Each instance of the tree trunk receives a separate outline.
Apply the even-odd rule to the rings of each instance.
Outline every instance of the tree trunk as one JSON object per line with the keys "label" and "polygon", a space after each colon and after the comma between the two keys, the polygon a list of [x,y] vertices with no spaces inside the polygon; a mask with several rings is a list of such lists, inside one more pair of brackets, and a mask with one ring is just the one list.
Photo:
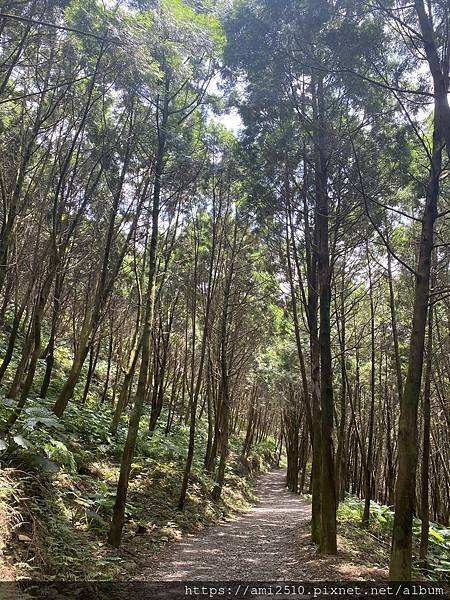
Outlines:
{"label": "tree trunk", "polygon": [[327,186],[327,158],[325,148],[325,130],[323,81],[319,78],[317,85],[317,123],[319,130],[316,151],[316,214],[318,237],[318,270],[319,292],[319,312],[320,324],[319,333],[320,355],[320,392],[322,448],[321,457],[321,519],[320,550],[322,554],[333,554],[337,553],[336,528],[336,496],[332,433],[333,429],[333,394],[330,319],[330,303],[331,295],[330,286],[331,278],[329,248],[329,204]]}
{"label": "tree trunk", "polygon": [[157,250],[159,226],[158,228],[161,192],[161,181],[164,165],[164,157],[167,133],[167,124],[169,113],[169,80],[166,74],[165,91],[162,109],[161,121],[158,130],[158,146],[155,169],[155,175],[152,204],[152,229],[149,248],[148,276],[144,323],[141,346],[141,362],[137,387],[133,409],[130,416],[127,435],[122,456],[118,485],[111,524],[108,536],[108,542],[115,547],[120,547],[125,516],[125,510],[130,470],[136,444],[146,394],[148,374],[150,359],[150,351],[154,314],[156,290]]}
{"label": "tree trunk", "polygon": [[372,479],[373,457],[373,445],[375,398],[375,364],[376,360],[375,347],[375,313],[373,295],[372,273],[368,248],[366,246],[367,264],[368,262],[369,286],[370,319],[371,329],[371,395],[370,410],[368,428],[368,437],[367,452],[365,464],[365,501],[362,522],[363,526],[368,527],[370,522],[370,505],[372,493]]}
{"label": "tree trunk", "polygon": [[433,149],[430,178],[427,191],[425,209],[423,214],[418,267],[416,274],[412,328],[409,347],[408,369],[400,407],[398,442],[398,471],[395,489],[395,512],[389,575],[392,580],[407,580],[411,579],[412,557],[412,526],[415,504],[418,432],[417,423],[417,415],[422,375],[425,333],[429,293],[429,286],[434,223],[436,219],[439,190],[439,181],[442,165],[442,146],[438,129],[435,124],[433,139]]}
{"label": "tree trunk", "polygon": [[421,498],[420,505],[421,527],[420,550],[420,558],[426,565],[427,559],[429,535],[429,477],[430,455],[430,429],[431,415],[430,396],[432,364],[433,338],[433,307],[431,306],[428,312],[428,325],[427,356],[423,397],[423,434],[422,453],[421,476]]}

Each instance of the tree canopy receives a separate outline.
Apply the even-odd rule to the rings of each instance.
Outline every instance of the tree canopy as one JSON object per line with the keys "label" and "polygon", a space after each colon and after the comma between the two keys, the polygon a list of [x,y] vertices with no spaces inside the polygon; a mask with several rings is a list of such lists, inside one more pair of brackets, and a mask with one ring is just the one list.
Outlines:
{"label": "tree canopy", "polygon": [[[448,160],[450,155],[449,46],[450,16],[447,1],[399,0],[236,0],[232,2],[177,0],[128,0],[116,3],[97,0],[5,0],[0,11],[0,387],[0,458],[4,466],[25,465],[40,472],[77,471],[93,461],[97,434],[115,467],[109,504],[90,511],[102,516],[101,535],[118,548],[127,529],[134,466],[149,445],[164,449],[174,435],[178,445],[169,470],[178,473],[175,506],[189,513],[199,479],[217,507],[233,477],[258,470],[256,455],[273,464],[286,460],[288,489],[312,497],[311,537],[323,555],[337,554],[338,507],[354,497],[361,499],[361,525],[368,532],[377,518],[374,505],[393,511],[389,527],[391,580],[408,580],[417,573],[449,576],[450,462],[450,318]],[[240,115],[240,132],[226,128],[230,109]]]}

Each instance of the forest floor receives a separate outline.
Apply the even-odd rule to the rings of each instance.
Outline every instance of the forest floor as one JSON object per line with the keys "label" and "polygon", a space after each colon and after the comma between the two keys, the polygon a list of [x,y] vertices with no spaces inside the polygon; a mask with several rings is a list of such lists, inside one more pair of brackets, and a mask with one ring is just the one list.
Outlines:
{"label": "forest floor", "polygon": [[138,578],[149,581],[204,580],[212,581],[229,580],[247,581],[304,580],[308,581],[329,580],[382,580],[387,578],[387,549],[381,548],[379,542],[374,540],[373,547],[368,539],[344,524],[339,526],[339,551],[337,556],[321,558],[309,535],[311,512],[310,505],[300,497],[285,489],[285,471],[277,470],[260,477],[256,489],[258,502],[251,510],[222,524],[208,528],[198,533],[186,535],[179,541],[167,545],[164,550],[142,573]]}

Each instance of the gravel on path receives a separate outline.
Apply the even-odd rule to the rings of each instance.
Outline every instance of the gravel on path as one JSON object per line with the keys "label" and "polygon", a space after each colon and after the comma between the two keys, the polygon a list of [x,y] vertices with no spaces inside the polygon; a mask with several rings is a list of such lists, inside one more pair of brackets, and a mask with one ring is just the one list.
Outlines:
{"label": "gravel on path", "polygon": [[321,556],[316,545],[311,542],[310,531],[311,506],[297,495],[288,491],[285,486],[285,470],[276,470],[260,477],[257,484],[256,493],[259,502],[246,513],[226,522],[183,537],[180,541],[168,544],[155,560],[151,561],[137,579],[152,582],[192,580],[197,581],[285,581],[320,581],[383,580],[387,578],[387,557],[379,558],[366,548],[363,540],[357,536],[355,541],[338,534],[338,554],[334,556]]}
{"label": "gravel on path", "polygon": [[170,555],[162,557],[154,568],[145,572],[143,578],[148,581],[201,580],[217,581],[226,580],[285,580],[302,579],[302,568],[296,553],[296,534],[300,523],[310,520],[310,507],[297,496],[287,491],[284,485],[285,471],[277,470],[261,477],[258,482],[256,492],[259,502],[248,512],[236,519],[188,536],[170,546]]}

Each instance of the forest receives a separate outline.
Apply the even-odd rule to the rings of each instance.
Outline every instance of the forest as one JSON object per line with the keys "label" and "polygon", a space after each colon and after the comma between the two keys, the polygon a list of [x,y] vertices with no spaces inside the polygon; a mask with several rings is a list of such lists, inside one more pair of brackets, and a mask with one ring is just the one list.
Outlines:
{"label": "forest", "polygon": [[[264,579],[264,572],[284,580],[450,580],[450,105],[450,6],[447,0],[1,0],[0,15],[0,578],[4,580],[137,580],[164,579],[161,555],[176,575],[171,559],[188,533],[207,535],[209,552],[223,523],[235,532],[223,546],[223,573],[210,563],[209,579]],[[271,517],[277,566],[264,554],[247,572],[226,570],[236,542],[244,555],[263,543],[251,525],[259,518],[257,497]],[[209,564],[201,539],[192,544],[197,562]],[[196,573],[189,563],[179,580]]]}

